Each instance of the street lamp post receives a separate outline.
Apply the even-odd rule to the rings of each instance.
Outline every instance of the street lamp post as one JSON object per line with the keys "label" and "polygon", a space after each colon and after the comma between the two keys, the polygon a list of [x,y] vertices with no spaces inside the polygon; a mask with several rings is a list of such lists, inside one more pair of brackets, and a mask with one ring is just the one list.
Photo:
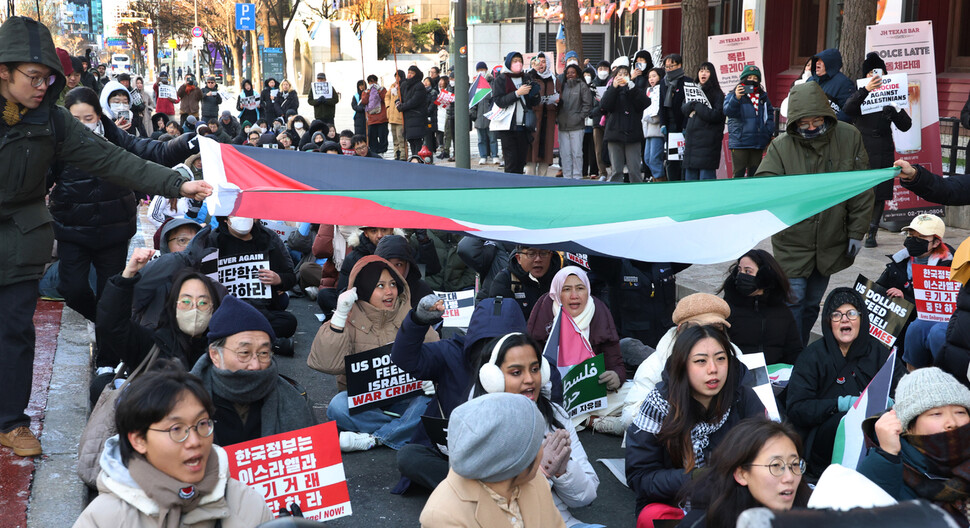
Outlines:
{"label": "street lamp post", "polygon": [[457,0],[455,8],[455,49],[458,53],[454,64],[455,70],[455,134],[454,132],[456,167],[461,168],[470,168],[469,105],[468,95],[469,89],[467,42],[467,0]]}

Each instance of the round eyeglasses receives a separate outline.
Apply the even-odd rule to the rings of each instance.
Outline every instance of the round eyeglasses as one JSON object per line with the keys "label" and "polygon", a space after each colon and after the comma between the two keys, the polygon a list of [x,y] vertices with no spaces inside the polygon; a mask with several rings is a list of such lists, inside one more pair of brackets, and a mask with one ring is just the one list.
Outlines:
{"label": "round eyeglasses", "polygon": [[803,474],[806,468],[806,463],[804,459],[796,459],[787,464],[780,459],[774,459],[768,464],[748,464],[748,466],[767,467],[771,476],[780,477],[784,476],[786,468],[791,470],[792,474],[796,476],[799,476]]}
{"label": "round eyeglasses", "polygon": [[167,429],[157,429],[149,428],[149,430],[159,432],[167,432],[172,440],[177,443],[182,443],[186,441],[191,430],[194,429],[200,437],[205,438],[210,437],[214,431],[215,420],[208,418],[204,418],[196,423],[193,427],[183,424],[176,424]]}

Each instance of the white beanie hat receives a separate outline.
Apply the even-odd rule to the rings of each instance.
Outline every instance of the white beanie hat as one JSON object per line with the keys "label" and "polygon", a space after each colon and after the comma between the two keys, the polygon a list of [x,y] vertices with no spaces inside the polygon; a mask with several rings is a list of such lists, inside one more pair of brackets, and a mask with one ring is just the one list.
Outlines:
{"label": "white beanie hat", "polygon": [[959,382],[951,375],[936,367],[927,367],[918,369],[903,376],[900,380],[896,389],[894,409],[904,429],[908,429],[916,418],[924,412],[933,408],[948,405],[958,405],[970,410],[970,389]]}
{"label": "white beanie hat", "polygon": [[611,69],[614,69],[618,67],[625,67],[629,69],[630,63],[629,57],[625,56],[621,56],[614,60],[611,65]]}
{"label": "white beanie hat", "polygon": [[546,424],[535,402],[522,395],[503,392],[488,394],[475,398],[457,407],[450,416],[448,427],[448,448],[451,468],[460,476],[484,482],[498,482],[513,478],[529,468],[536,458],[545,434]]}

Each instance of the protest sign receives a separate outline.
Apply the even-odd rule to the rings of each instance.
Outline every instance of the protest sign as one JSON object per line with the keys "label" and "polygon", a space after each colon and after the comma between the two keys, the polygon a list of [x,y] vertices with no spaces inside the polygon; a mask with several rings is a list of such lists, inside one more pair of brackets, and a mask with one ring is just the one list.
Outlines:
{"label": "protest sign", "polygon": [[468,327],[474,308],[474,301],[475,291],[470,289],[468,290],[453,292],[446,292],[434,291],[435,294],[444,300],[443,326],[447,327],[464,328]]}
{"label": "protest sign", "polygon": [[260,282],[258,273],[260,269],[269,269],[269,259],[264,253],[252,253],[218,258],[218,282],[226,287],[228,294],[243,299],[269,299],[271,294],[269,285]]}
{"label": "protest sign", "polygon": [[315,99],[324,98],[328,98],[332,97],[332,88],[329,82],[314,82],[312,85],[313,96]]}
{"label": "protest sign", "polygon": [[[733,93],[737,85],[741,82],[740,75],[744,68],[750,65],[756,66],[762,73],[762,86],[766,77],[764,72],[762,42],[758,31],[747,31],[738,33],[708,36],[708,59],[717,69],[717,76],[722,90],[726,97],[733,97]],[[727,129],[725,123],[725,131],[722,141],[721,158],[717,174],[718,179],[727,178],[733,173],[733,165],[729,150]],[[771,113],[766,113],[766,119],[772,118]]]}
{"label": "protest sign", "polygon": [[588,271],[591,269],[589,264],[588,255],[584,253],[578,253],[564,252],[565,259],[569,262],[577,265]]}
{"label": "protest sign", "polygon": [[436,102],[440,106],[445,107],[450,104],[454,102],[455,98],[454,94],[450,92],[444,90],[440,92]]}
{"label": "protest sign", "polygon": [[[908,97],[908,75],[903,72],[881,77],[881,86],[870,93],[861,104],[861,113],[865,115],[881,111],[883,107],[893,105],[898,109],[906,110],[909,106]],[[864,87],[871,81],[870,77],[856,80],[858,89]]]}
{"label": "protest sign", "polygon": [[863,297],[865,301],[870,323],[869,333],[879,341],[891,349],[903,330],[914,307],[913,304],[901,297],[895,298],[889,296],[886,288],[868,279],[860,274],[857,279],[854,289]]}
{"label": "protest sign", "polygon": [[271,220],[260,220],[260,223],[269,230],[277,234],[282,240],[286,241],[290,234],[299,229],[299,226],[292,226],[283,221]]}
{"label": "protest sign", "polygon": [[[885,61],[889,73],[894,77],[900,74],[907,74],[906,86],[909,104],[901,106],[912,119],[912,128],[906,132],[901,132],[893,126],[893,138],[898,158],[914,164],[919,164],[931,172],[942,173],[942,158],[934,44],[932,21],[925,20],[899,24],[883,24],[867,26],[866,41],[866,52],[875,52]],[[945,207],[927,201],[901,187],[897,178],[894,186],[893,199],[887,202],[883,219],[888,222],[908,224],[913,217],[926,213],[943,216]]]}
{"label": "protest sign", "polygon": [[711,108],[711,104],[701,88],[698,84],[691,82],[684,82],[684,88],[685,102],[700,102],[704,104],[709,108]]}
{"label": "protest sign", "polygon": [[352,511],[340,450],[336,424],[332,421],[310,427],[224,447],[228,456],[230,476],[251,487],[262,495],[273,514],[277,515],[292,504],[298,504],[305,518],[320,521],[324,521],[351,515]]}
{"label": "protest sign", "polygon": [[242,108],[246,110],[253,110],[257,109],[258,105],[256,101],[256,96],[255,95],[246,97],[240,96],[239,99],[239,103]]}
{"label": "protest sign", "polygon": [[385,406],[414,395],[416,391],[421,391],[422,382],[399,368],[391,360],[391,343],[375,349],[347,356],[345,360],[345,371],[347,382],[348,405],[351,414],[356,414],[368,409]]}
{"label": "protest sign", "polygon": [[866,452],[865,440],[862,429],[862,423],[866,418],[880,414],[888,408],[890,388],[892,384],[897,355],[894,350],[888,357],[886,362],[881,368],[842,418],[836,432],[832,458],[832,463],[838,464],[854,470]]}
{"label": "protest sign", "polygon": [[589,413],[606,406],[607,394],[606,386],[598,381],[599,375],[606,371],[604,357],[603,355],[597,355],[576,365],[572,366],[562,378],[563,388],[563,407],[571,418],[580,414]]}
{"label": "protest sign", "polygon": [[489,129],[492,131],[506,131],[510,130],[515,107],[515,105],[511,105],[507,107],[502,108],[493,103],[492,108],[485,116],[490,122]]}
{"label": "protest sign", "polygon": [[685,141],[683,133],[675,132],[669,132],[667,138],[667,161],[678,161],[683,159],[683,154],[685,146]]}
{"label": "protest sign", "polygon": [[772,387],[771,379],[767,367],[765,357],[763,353],[752,353],[738,356],[739,361],[748,369],[749,375],[745,377],[744,384],[752,389],[764,405],[770,419],[781,423],[781,417]]}
{"label": "protest sign", "polygon": [[430,441],[435,444],[440,451],[447,455],[447,442],[448,420],[444,418],[424,415],[421,419],[423,425],[426,433]]}
{"label": "protest sign", "polygon": [[158,84],[158,97],[164,99],[176,99],[178,98],[176,90],[173,86],[165,84]]}
{"label": "protest sign", "polygon": [[918,318],[923,320],[939,322],[947,322],[955,311],[957,295],[963,284],[950,280],[950,268],[941,266],[930,266],[913,264],[912,268],[914,293]]}

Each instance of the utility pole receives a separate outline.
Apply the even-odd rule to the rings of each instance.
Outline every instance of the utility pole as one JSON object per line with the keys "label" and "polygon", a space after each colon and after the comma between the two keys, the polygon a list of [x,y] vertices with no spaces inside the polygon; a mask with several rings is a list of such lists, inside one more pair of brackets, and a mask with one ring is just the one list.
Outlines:
{"label": "utility pole", "polygon": [[[201,79],[201,73],[199,69],[199,51],[193,45],[192,49],[194,62],[194,66],[196,77],[196,83],[199,83]],[[198,28],[198,0],[194,0],[194,26]]]}
{"label": "utility pole", "polygon": [[467,0],[457,0],[455,11],[455,29],[454,33],[455,43],[454,49],[458,52],[454,65],[455,69],[455,131],[454,135],[456,167],[470,169],[469,101],[468,97],[469,87],[467,41]]}

